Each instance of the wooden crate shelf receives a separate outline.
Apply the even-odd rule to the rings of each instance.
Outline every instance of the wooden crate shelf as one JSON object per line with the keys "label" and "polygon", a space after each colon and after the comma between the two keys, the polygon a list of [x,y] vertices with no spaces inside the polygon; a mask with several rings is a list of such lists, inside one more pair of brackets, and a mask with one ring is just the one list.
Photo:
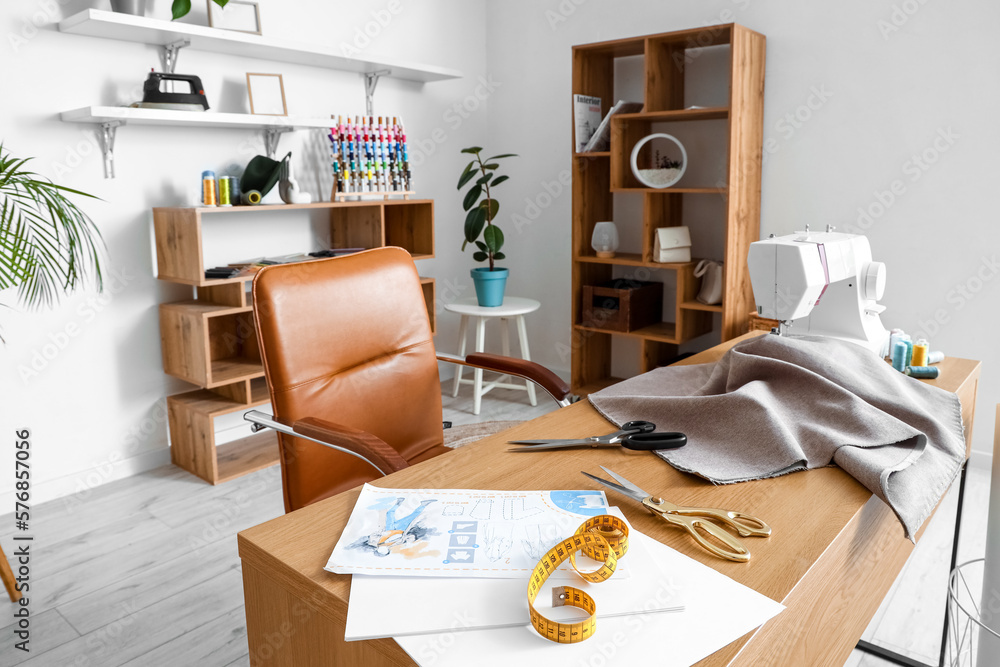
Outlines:
{"label": "wooden crate shelf", "polygon": [[[618,379],[612,376],[612,338],[617,335],[639,340],[639,369],[641,373],[669,362],[678,355],[680,345],[709,332],[720,322],[723,342],[743,333],[754,305],[746,261],[750,243],[759,239],[765,37],[738,24],[726,24],[576,46],[572,50],[572,93],[602,98],[605,107],[615,101],[615,60],[619,58],[643,56],[643,110],[613,117],[609,151],[598,153],[577,153],[574,136],[572,170],[573,289],[572,382],[574,392],[585,395]],[[634,143],[654,130],[654,123],[693,122],[706,133],[725,133],[725,176],[715,184],[682,181],[683,187],[659,189],[642,187],[632,174],[629,162]],[[676,272],[675,312],[663,312],[664,322],[626,333],[581,326],[582,287],[602,283],[636,268],[670,270]],[[693,275],[695,263],[660,264],[652,261],[655,228],[710,222],[690,223],[684,218],[686,197],[718,196],[725,211],[719,234],[723,240],[723,304],[707,306],[696,301],[699,282]],[[728,102],[705,108],[686,108],[685,89],[687,50],[715,46],[728,49],[728,73],[716,83],[728,91]],[[640,252],[623,252],[610,259],[596,258],[589,244],[596,222],[614,219],[615,195],[641,196],[643,214],[639,231],[625,236],[642,238]]]}
{"label": "wooden crate shelf", "polygon": [[[201,227],[222,215],[327,211],[332,248],[372,248],[394,245],[406,249],[415,260],[434,257],[433,200],[373,200],[284,206],[159,208],[153,209],[159,279],[196,287],[196,298],[160,305],[161,347],[165,372],[202,388],[168,397],[172,462],[215,485],[279,462],[276,437],[266,431],[216,447],[214,419],[270,402],[254,326],[253,311],[247,289],[253,275],[224,279],[205,280]],[[421,277],[421,286],[432,331],[436,331],[435,279]]]}

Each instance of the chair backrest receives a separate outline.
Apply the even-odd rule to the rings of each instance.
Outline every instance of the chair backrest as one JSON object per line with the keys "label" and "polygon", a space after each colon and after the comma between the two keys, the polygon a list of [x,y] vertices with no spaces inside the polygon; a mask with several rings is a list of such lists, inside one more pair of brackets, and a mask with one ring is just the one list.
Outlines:
{"label": "chair backrest", "polygon": [[[254,319],[274,415],[287,424],[310,416],[370,432],[392,446],[408,462],[443,443],[441,393],[435,351],[423,294],[413,261],[407,251],[391,247],[365,251],[345,257],[263,268],[253,280]],[[279,434],[285,507],[288,512],[379,477],[377,472],[361,460],[303,439]]]}

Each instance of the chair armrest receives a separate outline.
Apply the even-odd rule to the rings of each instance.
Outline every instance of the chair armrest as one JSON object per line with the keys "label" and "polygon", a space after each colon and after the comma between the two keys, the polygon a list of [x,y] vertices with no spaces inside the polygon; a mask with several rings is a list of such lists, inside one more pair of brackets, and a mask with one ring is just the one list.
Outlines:
{"label": "chair armrest", "polygon": [[351,451],[367,459],[386,474],[407,468],[409,464],[395,449],[373,434],[317,418],[310,417],[297,420],[291,427],[296,433],[310,439]]}
{"label": "chair armrest", "polygon": [[252,428],[255,433],[266,428],[291,436],[299,437],[351,455],[363,460],[384,475],[406,468],[409,464],[389,445],[373,434],[316,418],[306,418],[296,421],[292,426],[269,415],[255,410],[250,410],[244,414],[244,419],[252,424]]}
{"label": "chair armrest", "polygon": [[520,377],[533,382],[541,387],[555,400],[562,405],[569,405],[572,401],[571,388],[565,382],[549,369],[535,362],[500,355],[485,353],[475,353],[467,355],[464,359],[455,355],[436,353],[439,360]]}

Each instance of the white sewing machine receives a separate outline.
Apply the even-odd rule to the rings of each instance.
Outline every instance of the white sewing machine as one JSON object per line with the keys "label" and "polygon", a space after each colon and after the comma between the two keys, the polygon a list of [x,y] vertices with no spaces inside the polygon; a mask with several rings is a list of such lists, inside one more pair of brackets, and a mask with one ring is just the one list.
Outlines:
{"label": "white sewing machine", "polygon": [[807,225],[806,231],[751,243],[748,256],[749,271],[758,315],[780,321],[779,333],[786,335],[814,335],[827,336],[857,343],[884,357],[890,334],[881,323],[880,315],[886,307],[876,303],[884,294],[886,271],[884,263],[873,261],[868,239],[862,235],[833,232],[831,226],[824,232],[810,232]]}

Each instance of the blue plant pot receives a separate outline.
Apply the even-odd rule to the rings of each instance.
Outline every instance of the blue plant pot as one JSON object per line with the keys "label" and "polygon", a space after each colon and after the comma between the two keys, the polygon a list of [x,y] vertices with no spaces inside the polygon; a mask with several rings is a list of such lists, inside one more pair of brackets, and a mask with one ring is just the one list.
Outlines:
{"label": "blue plant pot", "polygon": [[492,271],[487,268],[476,268],[471,270],[471,275],[473,279],[479,305],[483,307],[497,307],[502,305],[508,273],[508,269],[496,268]]}

